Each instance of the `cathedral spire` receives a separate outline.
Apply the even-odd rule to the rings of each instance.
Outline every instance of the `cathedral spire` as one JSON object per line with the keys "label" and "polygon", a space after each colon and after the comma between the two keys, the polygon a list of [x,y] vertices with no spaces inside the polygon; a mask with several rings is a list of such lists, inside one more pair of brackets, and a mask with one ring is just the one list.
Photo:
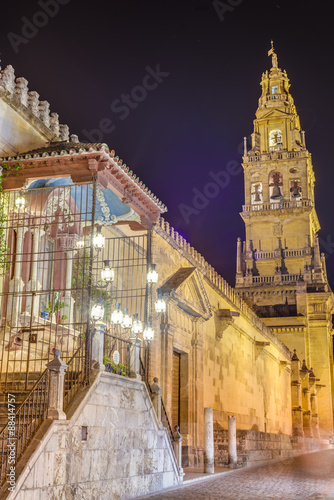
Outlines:
{"label": "cathedral spire", "polygon": [[272,55],[272,66],[273,68],[277,68],[278,66],[278,61],[277,54],[275,52],[273,41],[272,39],[271,41],[271,48],[268,52],[268,56]]}

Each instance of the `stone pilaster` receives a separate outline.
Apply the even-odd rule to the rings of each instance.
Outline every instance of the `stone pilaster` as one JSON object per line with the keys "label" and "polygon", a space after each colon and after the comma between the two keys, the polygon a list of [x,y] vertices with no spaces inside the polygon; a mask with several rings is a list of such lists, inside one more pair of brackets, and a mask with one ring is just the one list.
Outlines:
{"label": "stone pilaster", "polygon": [[56,349],[54,359],[46,365],[46,366],[50,372],[49,406],[48,411],[48,418],[56,420],[66,420],[66,415],[63,410],[64,386],[65,375],[65,371],[68,366],[60,359],[61,351]]}
{"label": "stone pilaster", "polygon": [[301,379],[300,372],[300,362],[298,358],[295,349],[291,362],[291,391],[292,413],[292,430],[293,436],[304,436],[303,427],[303,420],[302,397]]}
{"label": "stone pilaster", "polygon": [[305,437],[313,437],[312,426],[312,420],[310,392],[309,375],[310,371],[308,369],[304,359],[301,370],[302,388],[302,397],[303,419],[303,429]]}

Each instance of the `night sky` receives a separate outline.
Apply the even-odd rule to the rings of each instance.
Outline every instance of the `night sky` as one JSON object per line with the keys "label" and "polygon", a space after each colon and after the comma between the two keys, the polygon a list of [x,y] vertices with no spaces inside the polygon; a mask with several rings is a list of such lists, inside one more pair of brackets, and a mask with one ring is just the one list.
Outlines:
{"label": "night sky", "polygon": [[[333,37],[332,2],[227,0],[225,4],[208,0],[131,1],[127,0],[104,2],[97,0],[86,5],[78,0],[57,0],[41,0],[8,2],[1,6],[2,16],[0,42],[2,65],[13,64],[17,76],[24,76],[29,82],[29,88],[38,92],[41,100],[49,100],[51,107],[81,140],[89,142],[106,142],[140,178],[168,207],[167,220],[234,286],[236,243],[237,236],[244,238],[244,225],[239,214],[243,200],[243,174],[239,173],[204,206],[186,218],[182,212],[184,204],[193,209],[194,190],[202,192],[207,183],[211,181],[210,172],[226,171],[229,162],[241,160],[240,144],[252,131],[260,90],[259,82],[263,71],[271,67],[267,53],[273,38],[280,68],[286,69],[292,85],[291,89],[306,135],[306,143],[313,156],[316,179],[316,206],[322,229],[320,233],[323,251],[328,254],[327,260],[329,279],[334,285],[334,239],[333,154]],[[126,109],[118,100],[134,91],[138,103],[131,99]],[[53,17],[36,15],[48,1]],[[152,88],[144,93],[138,88],[144,80]],[[161,72],[156,85],[149,73],[157,70]],[[27,19],[42,27],[27,29]]]}

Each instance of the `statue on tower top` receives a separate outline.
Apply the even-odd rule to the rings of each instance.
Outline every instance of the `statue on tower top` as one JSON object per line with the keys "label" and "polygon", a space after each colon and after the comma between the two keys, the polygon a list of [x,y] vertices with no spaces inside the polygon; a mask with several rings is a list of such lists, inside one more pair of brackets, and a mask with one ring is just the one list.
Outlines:
{"label": "statue on tower top", "polygon": [[268,56],[272,55],[272,66],[273,68],[277,68],[278,67],[278,63],[277,54],[275,52],[273,44],[273,40],[271,40],[271,48],[268,52]]}

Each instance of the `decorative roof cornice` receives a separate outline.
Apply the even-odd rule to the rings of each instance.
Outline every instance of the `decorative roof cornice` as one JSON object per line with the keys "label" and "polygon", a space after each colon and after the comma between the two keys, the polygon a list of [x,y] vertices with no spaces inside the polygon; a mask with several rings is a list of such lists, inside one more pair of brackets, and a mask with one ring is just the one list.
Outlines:
{"label": "decorative roof cornice", "polygon": [[38,92],[28,90],[28,81],[22,77],[16,78],[14,68],[10,65],[3,69],[0,68],[0,97],[28,121],[41,135],[50,140],[69,140],[69,127],[59,123],[59,115],[55,112],[50,113],[50,105],[48,101],[40,101]]}
{"label": "decorative roof cornice", "polygon": [[149,219],[152,223],[163,213],[167,211],[167,207],[161,202],[119,157],[115,155],[115,151],[109,151],[109,147],[103,143],[82,143],[78,141],[76,136],[71,136],[71,142],[65,141],[48,144],[44,147],[26,152],[14,157],[0,158],[0,162],[10,165],[20,162],[21,169],[3,180],[3,189],[18,189],[24,186],[28,179],[44,178],[48,176],[70,176],[74,182],[89,182],[96,175],[99,182],[107,188],[108,183],[113,186],[122,200],[137,211],[150,214]]}

